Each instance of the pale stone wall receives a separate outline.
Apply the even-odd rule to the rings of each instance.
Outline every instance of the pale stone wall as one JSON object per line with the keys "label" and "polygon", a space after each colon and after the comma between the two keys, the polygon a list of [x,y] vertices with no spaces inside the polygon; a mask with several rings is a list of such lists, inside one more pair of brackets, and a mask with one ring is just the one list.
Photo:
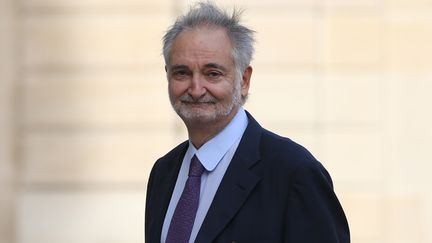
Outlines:
{"label": "pale stone wall", "polygon": [[[185,129],[170,107],[167,95],[160,41],[164,31],[177,14],[185,10],[190,1],[166,0],[24,0],[20,1],[0,0],[0,216],[0,243],[43,243],[47,242],[78,243],[112,242],[133,243],[143,242],[143,219],[146,181],[153,162],[186,137]],[[324,1],[304,0],[225,0],[217,2],[225,6],[237,5],[246,7],[244,21],[257,31],[257,44],[250,98],[246,107],[263,126],[295,140],[309,148],[330,172],[351,226],[353,243],[432,243],[432,208],[430,148],[432,116],[429,106],[432,102],[432,2],[427,0],[328,0]]]}
{"label": "pale stone wall", "polygon": [[160,41],[163,31],[173,18],[173,1],[97,1],[73,1],[27,0],[20,3],[21,21],[21,55],[20,64],[25,73],[20,80],[20,109],[22,128],[19,146],[21,151],[22,175],[22,192],[18,201],[16,221],[18,243],[35,242],[143,242],[145,189],[148,175],[153,162],[175,144],[175,117],[166,98],[166,84],[160,48]]}
{"label": "pale stone wall", "polygon": [[14,153],[14,136],[15,132],[14,119],[14,95],[15,91],[14,86],[16,62],[15,40],[15,9],[13,0],[1,0],[0,3],[0,216],[0,242],[14,242],[14,225],[15,217],[14,213],[16,198],[15,174]]}

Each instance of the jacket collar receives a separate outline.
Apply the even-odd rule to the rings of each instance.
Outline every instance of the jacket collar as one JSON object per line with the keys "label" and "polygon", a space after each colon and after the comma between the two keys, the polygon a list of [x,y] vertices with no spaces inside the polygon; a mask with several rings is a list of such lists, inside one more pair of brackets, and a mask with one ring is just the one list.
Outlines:
{"label": "jacket collar", "polygon": [[248,127],[247,127],[239,145],[222,181],[210,207],[195,241],[196,243],[207,242],[212,242],[231,220],[241,207],[255,187],[260,179],[257,175],[251,172],[250,168],[256,164],[260,159],[259,147],[262,130],[261,126],[257,123],[251,115],[247,113],[249,121]]}

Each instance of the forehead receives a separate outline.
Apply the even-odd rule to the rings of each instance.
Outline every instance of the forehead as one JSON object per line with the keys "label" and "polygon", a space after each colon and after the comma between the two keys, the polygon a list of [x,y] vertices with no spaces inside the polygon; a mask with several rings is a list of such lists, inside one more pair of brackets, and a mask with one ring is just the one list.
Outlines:
{"label": "forehead", "polygon": [[232,54],[233,48],[230,40],[225,30],[217,27],[199,27],[194,29],[182,31],[175,39],[171,47],[170,64],[184,64],[176,62],[180,62],[190,61],[194,62],[216,62],[217,60],[225,62],[232,62],[233,58]]}

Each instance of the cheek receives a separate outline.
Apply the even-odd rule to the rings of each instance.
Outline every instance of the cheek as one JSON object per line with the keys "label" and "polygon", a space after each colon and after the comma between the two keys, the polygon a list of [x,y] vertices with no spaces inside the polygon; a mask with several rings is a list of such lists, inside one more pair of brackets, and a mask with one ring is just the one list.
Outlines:
{"label": "cheek", "polygon": [[181,96],[183,93],[187,92],[188,86],[180,82],[177,82],[173,81],[175,82],[170,82],[168,85],[168,89],[170,96],[175,97]]}
{"label": "cheek", "polygon": [[224,86],[220,86],[209,88],[209,92],[215,97],[220,100],[228,100],[232,98],[234,90],[234,87],[231,85],[222,85]]}

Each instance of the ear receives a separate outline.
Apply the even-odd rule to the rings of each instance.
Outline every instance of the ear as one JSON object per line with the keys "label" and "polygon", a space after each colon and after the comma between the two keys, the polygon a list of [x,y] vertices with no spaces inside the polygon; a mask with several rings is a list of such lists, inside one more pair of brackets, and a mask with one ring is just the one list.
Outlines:
{"label": "ear", "polygon": [[248,66],[245,70],[242,77],[241,92],[242,97],[246,97],[248,94],[249,89],[250,85],[250,81],[252,73],[253,70],[251,66]]}

